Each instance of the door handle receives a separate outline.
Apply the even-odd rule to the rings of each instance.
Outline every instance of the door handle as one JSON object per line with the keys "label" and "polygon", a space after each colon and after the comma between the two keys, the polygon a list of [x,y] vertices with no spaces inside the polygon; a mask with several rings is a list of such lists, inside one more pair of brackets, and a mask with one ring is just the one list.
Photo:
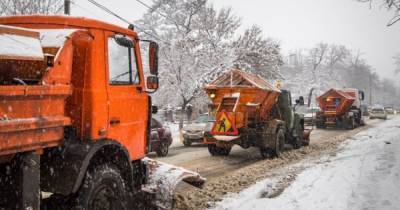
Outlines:
{"label": "door handle", "polygon": [[115,125],[120,124],[120,120],[117,118],[112,118],[109,123],[111,124],[109,125]]}

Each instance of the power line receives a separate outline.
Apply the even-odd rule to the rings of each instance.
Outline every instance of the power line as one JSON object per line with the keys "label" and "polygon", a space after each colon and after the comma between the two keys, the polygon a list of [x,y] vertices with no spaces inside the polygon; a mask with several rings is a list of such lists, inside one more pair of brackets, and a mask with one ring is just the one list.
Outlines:
{"label": "power line", "polygon": [[136,0],[137,2],[151,10],[157,13],[163,17],[167,19],[169,19],[169,17],[168,17],[164,14],[156,10],[153,10],[153,8],[147,4],[140,0]]}
{"label": "power line", "polygon": [[109,9],[103,5],[99,3],[94,0],[87,0],[91,3],[97,7],[101,9],[107,13],[112,15],[117,18],[126,23],[129,25],[134,24],[120,16]]}
{"label": "power line", "polygon": [[166,19],[168,21],[169,21],[174,24],[178,26],[180,26],[187,29],[188,27],[184,25],[178,23],[166,15],[152,8],[152,7],[145,3],[141,0],[135,0],[139,3],[149,9],[153,12],[155,12]]}
{"label": "power line", "polygon": [[105,12],[111,15],[128,24],[129,25],[131,25],[138,29],[147,35],[152,37],[168,45],[170,45],[170,43],[161,39],[161,38],[156,35],[153,34],[146,31],[142,28],[124,18],[120,16],[103,5],[99,3],[94,0],[88,0],[88,2],[101,9]]}

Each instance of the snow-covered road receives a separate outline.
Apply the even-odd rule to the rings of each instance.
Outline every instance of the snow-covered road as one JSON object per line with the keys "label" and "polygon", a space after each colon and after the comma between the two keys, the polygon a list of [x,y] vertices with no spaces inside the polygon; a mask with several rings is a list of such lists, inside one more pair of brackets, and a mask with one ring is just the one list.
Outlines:
{"label": "snow-covered road", "polygon": [[335,155],[327,155],[318,160],[308,160],[296,165],[289,167],[287,171],[297,171],[292,168],[305,168],[283,192],[277,196],[265,196],[268,191],[274,190],[282,177],[274,179],[266,179],[237,194],[229,195],[216,205],[215,209],[308,209],[374,209],[381,210],[400,209],[400,117],[395,117],[372,128],[361,132],[343,143],[341,152]]}

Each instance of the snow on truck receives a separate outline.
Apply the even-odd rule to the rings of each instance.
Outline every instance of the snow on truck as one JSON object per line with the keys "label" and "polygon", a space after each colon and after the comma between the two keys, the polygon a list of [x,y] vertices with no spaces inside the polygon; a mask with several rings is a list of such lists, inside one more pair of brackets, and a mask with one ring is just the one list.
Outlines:
{"label": "snow on truck", "polygon": [[[38,209],[42,208],[55,209],[61,206],[68,206],[67,209],[134,209],[133,205],[141,209],[152,207],[167,209],[171,207],[172,195],[175,186],[182,180],[199,187],[206,181],[196,173],[145,158],[149,146],[150,122],[152,110],[150,93],[158,88],[158,46],[155,42],[140,40],[133,28],[127,29],[91,19],[61,16],[15,16],[0,18],[0,189],[0,209]],[[151,75],[145,78],[140,47],[143,42],[149,43],[149,68]],[[43,192],[49,192],[50,197],[42,200]]]}
{"label": "snow on truck", "polygon": [[363,118],[362,107],[362,102],[364,99],[364,92],[360,90],[351,88],[341,89],[334,89],[332,88],[317,98],[317,101],[321,110],[320,112],[317,112],[316,119],[316,124],[317,128],[325,128],[328,126],[332,126],[339,127],[347,129],[353,129],[356,127],[364,124]]}
{"label": "snow on truck", "polygon": [[292,104],[290,91],[285,90],[281,90],[275,87],[259,76],[239,70],[233,70],[222,75],[209,84],[204,88],[207,94],[212,101],[211,108],[216,120],[211,131],[205,135],[204,143],[208,145],[208,149],[211,155],[229,155],[233,145],[239,145],[243,148],[248,148],[251,146],[259,147],[261,155],[264,157],[279,156],[283,149],[287,146],[298,148],[309,143],[310,130],[304,128],[304,120],[303,115],[295,112],[295,105]]}

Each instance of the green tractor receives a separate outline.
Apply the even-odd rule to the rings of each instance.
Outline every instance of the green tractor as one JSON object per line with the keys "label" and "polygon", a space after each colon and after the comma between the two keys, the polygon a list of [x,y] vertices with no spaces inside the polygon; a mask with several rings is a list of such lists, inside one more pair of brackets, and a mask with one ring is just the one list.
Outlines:
{"label": "green tractor", "polygon": [[[295,149],[305,146],[309,145],[310,138],[309,140],[311,130],[305,128],[304,123],[304,115],[295,111],[297,105],[304,105],[304,101],[303,97],[298,98],[295,104],[292,103],[292,99],[290,91],[286,90],[282,90],[275,104],[271,111],[271,118],[275,119],[280,121],[279,125],[281,130],[282,130],[280,135],[279,131],[275,136],[277,137],[271,139],[276,139],[276,147],[272,149],[269,147],[266,149],[260,147],[261,152],[262,156],[272,155],[275,156],[279,156],[281,151],[285,148],[286,145],[291,145]],[[271,125],[267,126],[271,128]]]}

